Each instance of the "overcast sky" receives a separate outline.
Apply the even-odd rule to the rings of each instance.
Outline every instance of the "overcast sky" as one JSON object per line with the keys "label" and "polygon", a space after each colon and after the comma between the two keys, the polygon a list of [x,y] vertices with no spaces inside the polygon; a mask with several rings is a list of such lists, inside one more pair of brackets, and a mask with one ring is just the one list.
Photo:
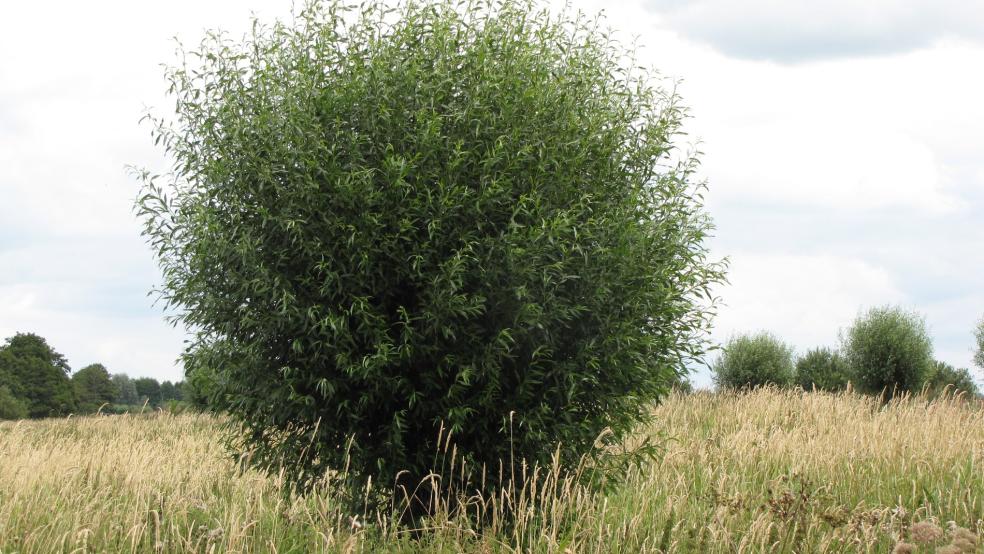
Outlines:
{"label": "overcast sky", "polygon": [[[709,210],[718,225],[712,253],[731,258],[730,284],[718,290],[724,302],[713,335],[719,342],[738,332],[770,330],[802,351],[820,345],[837,346],[838,334],[864,308],[891,303],[924,313],[940,360],[972,369],[973,328],[984,309],[984,4],[957,0],[892,0],[811,2],[806,0],[639,0],[606,7],[604,2],[582,0],[571,5],[592,14],[605,7],[609,25],[628,41],[638,38],[641,60],[681,83],[679,89],[691,109],[688,139],[700,143]],[[287,16],[290,2],[246,1],[97,2],[9,2],[0,7],[0,338],[27,331],[42,335],[77,368],[99,361],[112,371],[177,381],[183,373],[175,361],[182,348],[183,332],[166,324],[147,293],[160,280],[156,265],[143,241],[131,208],[138,186],[125,172],[126,164],[163,169],[165,162],[138,121],[148,107],[162,115],[169,110],[160,64],[175,61],[173,36],[194,45],[207,28],[222,28],[239,36],[248,26],[251,11],[263,19]],[[706,369],[693,378],[702,387],[711,383]]]}

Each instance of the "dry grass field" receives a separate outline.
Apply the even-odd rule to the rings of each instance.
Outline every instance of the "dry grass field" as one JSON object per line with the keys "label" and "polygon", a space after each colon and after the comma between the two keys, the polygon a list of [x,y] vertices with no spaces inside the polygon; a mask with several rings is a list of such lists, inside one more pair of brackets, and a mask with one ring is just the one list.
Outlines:
{"label": "dry grass field", "polygon": [[696,552],[981,552],[984,533],[984,408],[957,400],[906,399],[882,406],[877,400],[848,393],[837,395],[763,389],[743,396],[704,393],[672,397],[657,408],[652,428],[640,430],[666,445],[661,460],[632,474],[615,492],[593,493],[572,485],[554,472],[526,470],[525,488],[502,493],[520,513],[518,523],[506,529],[494,522],[481,528],[454,514],[435,517],[421,533],[396,529],[385,516],[343,513],[335,507],[331,482],[305,498],[284,499],[281,480],[254,473],[238,473],[221,445],[221,421],[213,416],[156,414],[93,417],[0,423],[0,550],[2,554],[68,552]]}

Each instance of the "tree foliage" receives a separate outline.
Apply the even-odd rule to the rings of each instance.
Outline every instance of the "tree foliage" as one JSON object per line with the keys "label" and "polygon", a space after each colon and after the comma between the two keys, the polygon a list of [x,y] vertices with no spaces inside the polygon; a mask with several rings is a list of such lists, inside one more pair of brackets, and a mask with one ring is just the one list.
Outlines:
{"label": "tree foliage", "polygon": [[977,395],[979,390],[970,372],[965,368],[958,369],[951,365],[937,360],[933,362],[927,377],[925,385],[928,394],[932,396],[938,396],[946,392],[954,394],[964,393],[971,396]]}
{"label": "tree foliage", "polygon": [[849,364],[859,390],[876,394],[886,393],[890,395],[905,392],[919,392],[931,370],[933,362],[933,350],[923,317],[914,312],[910,312],[898,307],[885,306],[873,308],[860,315],[842,338],[844,355]]}
{"label": "tree foliage", "polygon": [[475,469],[487,466],[490,475],[513,456],[545,464],[560,442],[566,467],[595,450],[596,437],[610,428],[609,440],[620,440],[703,350],[710,306],[709,286],[721,279],[721,266],[707,261],[704,239],[710,227],[693,174],[698,160],[674,147],[685,113],[677,97],[641,69],[622,62],[625,52],[591,21],[550,16],[524,0],[491,3],[408,3],[391,13],[373,2],[347,23],[342,3],[311,3],[289,25],[257,26],[241,45],[214,34],[168,75],[178,114],[173,122],[157,121],[155,135],[175,164],[165,186],[148,174],[138,209],[165,276],[160,295],[196,337],[183,356],[190,382],[199,374],[214,406],[227,411],[242,425],[240,438],[253,463],[273,471],[282,467],[300,485],[350,461],[353,475],[391,484],[402,469],[414,480],[432,469],[440,429],[451,432],[458,453]]}
{"label": "tree foliage", "polygon": [[796,361],[795,372],[796,383],[805,390],[841,391],[846,388],[850,380],[850,372],[847,363],[839,353],[825,347],[810,350]]}
{"label": "tree foliage", "polygon": [[112,403],[117,395],[117,391],[108,371],[102,364],[91,364],[74,373],[72,377],[72,381],[74,386],[79,410],[83,413],[94,413],[103,405]]}
{"label": "tree foliage", "polygon": [[723,348],[723,352],[711,367],[715,382],[718,386],[729,389],[744,390],[766,385],[787,386],[792,383],[794,375],[793,356],[793,349],[771,333],[761,332],[756,334],[745,334],[732,337]]}
{"label": "tree foliage", "polygon": [[[27,418],[29,414],[27,404],[22,400],[14,396],[8,385],[4,384],[0,384],[0,420],[11,419],[22,419]],[[0,375],[0,383],[7,383],[2,380],[2,375]]]}
{"label": "tree foliage", "polygon": [[33,333],[19,333],[7,339],[4,345],[0,347],[0,376],[9,381],[0,383],[8,388],[13,396],[25,403],[30,417],[46,417],[66,415],[73,412],[76,407],[75,392],[69,377],[70,368],[65,358],[48,345],[45,339]]}
{"label": "tree foliage", "polygon": [[182,394],[181,387],[176,385],[170,381],[165,380],[160,385],[160,402],[165,403],[171,401],[175,401],[182,400]]}
{"label": "tree foliage", "polygon": [[134,384],[140,403],[146,402],[153,406],[158,406],[161,402],[161,385],[156,379],[148,377],[142,377],[134,380]]}
{"label": "tree foliage", "polygon": [[134,381],[126,373],[120,373],[112,375],[111,379],[116,389],[117,393],[113,403],[125,406],[137,405],[140,401],[140,396],[137,391]]}

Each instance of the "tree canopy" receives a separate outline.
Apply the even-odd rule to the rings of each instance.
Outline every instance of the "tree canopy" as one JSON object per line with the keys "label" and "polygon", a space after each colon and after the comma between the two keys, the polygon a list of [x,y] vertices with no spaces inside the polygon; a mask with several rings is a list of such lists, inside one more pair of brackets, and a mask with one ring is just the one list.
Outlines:
{"label": "tree canopy", "polygon": [[117,396],[118,391],[107,370],[102,364],[91,364],[76,372],[72,377],[78,403],[78,409],[84,413],[96,412],[103,404],[111,404]]}
{"label": "tree canopy", "polygon": [[391,484],[405,469],[411,480],[428,475],[442,430],[453,435],[458,454],[473,468],[493,468],[513,456],[546,465],[560,442],[563,465],[571,468],[584,454],[600,454],[595,439],[620,440],[704,351],[712,284],[722,279],[722,266],[708,261],[704,239],[712,226],[702,207],[703,183],[693,178],[698,159],[677,146],[686,112],[677,95],[644,69],[627,62],[627,53],[592,20],[550,15],[531,2],[506,0],[494,3],[408,2],[391,11],[378,4],[310,3],[289,24],[257,25],[242,44],[213,32],[185,63],[167,71],[177,112],[174,121],[156,120],[155,137],[173,161],[173,172],[162,177],[146,174],[138,210],[165,276],[160,296],[195,336],[183,357],[189,379],[241,424],[240,438],[251,462],[274,472],[282,468],[300,485],[350,461],[351,474]]}
{"label": "tree canopy", "polygon": [[810,350],[796,361],[795,372],[795,379],[798,385],[807,391],[815,389],[829,391],[839,391],[845,389],[851,380],[850,369],[842,356],[837,351],[824,347]]}
{"label": "tree canopy", "polygon": [[920,314],[894,306],[883,306],[873,308],[861,314],[843,336],[843,351],[859,390],[876,394],[885,393],[889,395],[906,392],[919,392],[932,370],[933,350],[924,319]]}
{"label": "tree canopy", "polygon": [[112,375],[112,381],[116,389],[117,395],[114,400],[115,404],[126,405],[137,405],[140,401],[140,397],[138,393],[134,382],[129,376],[124,373],[121,373]]}
{"label": "tree canopy", "polygon": [[10,382],[5,383],[13,396],[25,403],[30,417],[45,417],[67,415],[77,408],[75,392],[68,375],[70,369],[65,358],[48,345],[45,339],[33,333],[19,333],[7,339],[4,345],[0,347],[0,376]]}
{"label": "tree canopy", "polygon": [[786,386],[792,383],[794,378],[793,349],[771,333],[760,332],[753,334],[743,334],[732,337],[725,345],[721,355],[711,368],[714,374],[715,383],[722,387],[735,390],[748,389],[766,385]]}
{"label": "tree canopy", "polygon": [[134,380],[134,385],[140,402],[146,402],[155,406],[161,404],[161,384],[155,379],[148,377],[142,377]]}

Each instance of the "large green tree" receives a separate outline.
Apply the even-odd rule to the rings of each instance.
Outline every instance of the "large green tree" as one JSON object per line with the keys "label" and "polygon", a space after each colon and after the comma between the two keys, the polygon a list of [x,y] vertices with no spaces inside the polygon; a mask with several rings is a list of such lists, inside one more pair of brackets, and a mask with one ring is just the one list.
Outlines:
{"label": "large green tree", "polygon": [[96,412],[102,405],[112,403],[116,397],[118,392],[114,383],[111,379],[110,374],[102,364],[91,364],[75,372],[72,377],[78,403],[78,409],[84,413]]}
{"label": "large green tree", "polygon": [[68,375],[70,370],[67,360],[50,346],[44,338],[32,333],[19,333],[7,339],[4,345],[0,347],[0,377],[10,382],[0,382],[8,388],[14,396],[26,404],[30,417],[45,417],[67,415],[76,409],[75,392]]}
{"label": "large green tree", "polygon": [[693,177],[698,160],[675,145],[686,113],[674,91],[626,60],[626,52],[591,20],[541,12],[533,2],[505,0],[496,3],[410,2],[387,14],[380,4],[311,3],[288,25],[261,26],[240,45],[213,34],[189,61],[167,73],[177,108],[175,121],[157,123],[156,136],[174,162],[168,184],[147,174],[139,205],[147,236],[163,268],[162,298],[196,335],[183,357],[192,382],[201,371],[213,404],[241,423],[241,440],[252,464],[287,472],[298,486],[348,463],[352,476],[392,484],[399,474],[410,489],[433,468],[439,435],[451,433],[458,453],[476,472],[495,476],[503,459],[548,464],[558,442],[565,468],[596,450],[599,434],[619,442],[704,350],[711,286],[721,278],[721,266],[708,261],[704,239],[711,226],[702,206],[702,184]]}

